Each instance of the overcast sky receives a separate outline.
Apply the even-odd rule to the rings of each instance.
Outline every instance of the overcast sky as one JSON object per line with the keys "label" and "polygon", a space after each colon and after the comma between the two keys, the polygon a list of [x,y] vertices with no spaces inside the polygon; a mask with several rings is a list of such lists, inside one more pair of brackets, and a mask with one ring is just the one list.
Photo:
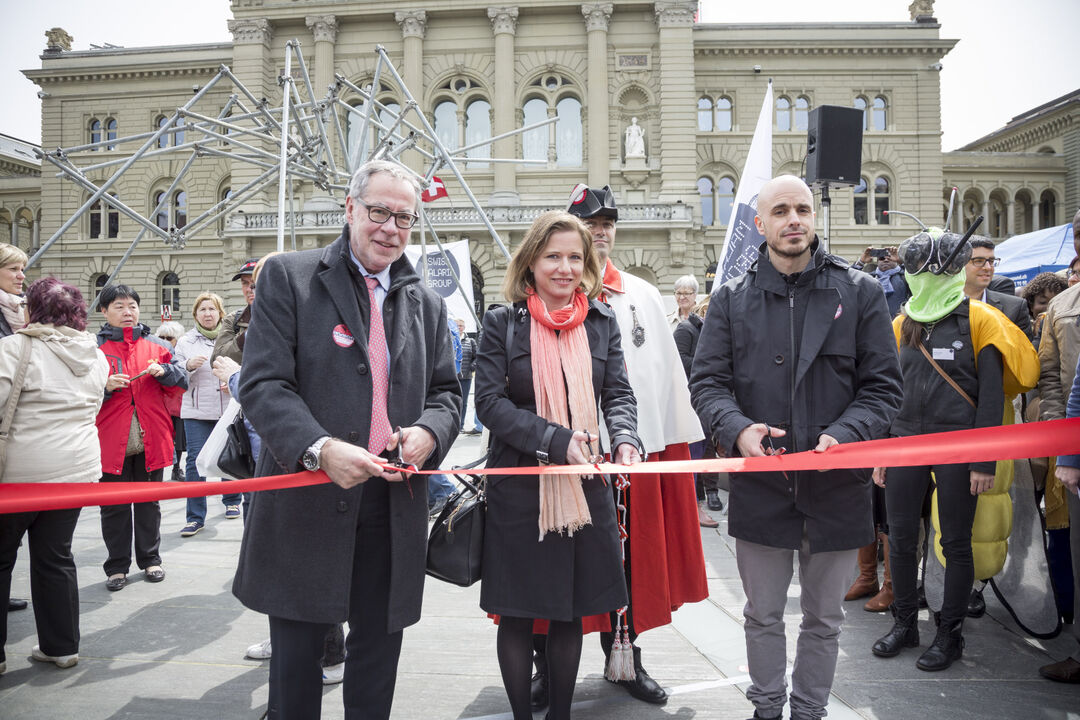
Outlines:
{"label": "overcast sky", "polygon": [[[937,0],[934,13],[941,25],[941,37],[961,40],[942,62],[942,98],[943,150],[953,150],[1002,126],[1012,117],[1080,87],[1080,45],[1071,49],[1069,32],[1080,28],[1080,3],[1075,0],[980,0]],[[226,41],[232,40],[225,23],[231,15],[228,0],[188,0],[170,4],[137,0],[112,0],[103,4],[81,0],[42,0],[4,3],[5,38],[0,47],[0,92],[8,109],[0,116],[0,133],[40,143],[40,107],[35,86],[19,72],[40,66],[39,56],[45,46],[44,30],[58,25],[74,36],[73,50],[108,43],[130,47]],[[907,21],[909,0],[831,0],[827,3],[804,0],[759,0],[739,3],[732,0],[703,0],[702,22]]]}

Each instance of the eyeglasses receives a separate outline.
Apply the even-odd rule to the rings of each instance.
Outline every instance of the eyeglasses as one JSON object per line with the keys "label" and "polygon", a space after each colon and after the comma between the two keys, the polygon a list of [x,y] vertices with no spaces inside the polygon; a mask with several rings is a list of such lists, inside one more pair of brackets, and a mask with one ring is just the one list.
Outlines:
{"label": "eyeglasses", "polygon": [[379,224],[383,224],[393,217],[397,227],[401,229],[411,229],[419,219],[417,215],[411,213],[399,212],[394,212],[385,207],[368,205],[362,201],[355,201],[367,209],[368,218],[373,222]]}
{"label": "eyeglasses", "polygon": [[697,293],[690,291],[675,291],[674,295],[681,297],[694,297]]}
{"label": "eyeglasses", "polygon": [[159,335],[158,337],[161,339],[171,341],[175,340],[176,338],[175,336],[165,335]]}
{"label": "eyeglasses", "polygon": [[992,257],[988,258],[984,257],[972,257],[969,261],[974,267],[981,268],[989,265],[992,267],[996,267],[999,263],[1001,259]]}

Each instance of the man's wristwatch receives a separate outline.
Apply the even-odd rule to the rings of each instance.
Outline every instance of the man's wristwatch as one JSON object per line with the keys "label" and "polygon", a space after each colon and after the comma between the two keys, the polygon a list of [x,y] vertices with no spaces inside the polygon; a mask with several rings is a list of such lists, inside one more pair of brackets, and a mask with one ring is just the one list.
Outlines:
{"label": "man's wristwatch", "polygon": [[306,471],[315,471],[320,469],[320,457],[321,449],[330,438],[329,436],[323,436],[314,442],[304,453],[301,460]]}

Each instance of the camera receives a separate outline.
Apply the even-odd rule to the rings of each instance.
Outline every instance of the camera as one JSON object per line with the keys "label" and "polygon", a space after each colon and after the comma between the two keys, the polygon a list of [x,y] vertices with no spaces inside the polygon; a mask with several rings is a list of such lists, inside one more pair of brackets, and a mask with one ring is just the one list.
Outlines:
{"label": "camera", "polygon": [[888,257],[889,253],[888,249],[884,248],[876,248],[871,250],[869,255],[873,258],[880,259]]}

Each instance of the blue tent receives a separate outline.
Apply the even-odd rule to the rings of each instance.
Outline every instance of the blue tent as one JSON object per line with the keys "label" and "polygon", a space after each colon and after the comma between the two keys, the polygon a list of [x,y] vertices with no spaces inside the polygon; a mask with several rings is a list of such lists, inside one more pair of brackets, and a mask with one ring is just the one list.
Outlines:
{"label": "blue tent", "polygon": [[1075,255],[1071,224],[1067,224],[1014,236],[996,246],[995,253],[1001,261],[995,272],[1013,279],[1017,287],[1022,287],[1038,274],[1044,272],[1054,272],[1066,268]]}

